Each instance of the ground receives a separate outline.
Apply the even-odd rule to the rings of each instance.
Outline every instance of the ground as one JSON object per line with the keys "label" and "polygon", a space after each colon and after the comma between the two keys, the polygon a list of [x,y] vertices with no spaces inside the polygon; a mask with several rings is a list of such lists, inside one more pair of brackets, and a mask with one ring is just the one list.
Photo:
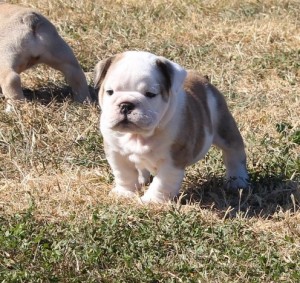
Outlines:
{"label": "ground", "polygon": [[300,148],[300,101],[299,79],[300,73],[299,0],[240,1],[236,0],[220,1],[90,1],[58,1],[26,0],[9,2],[36,8],[51,20],[61,35],[73,49],[86,74],[94,96],[92,77],[93,68],[99,60],[126,50],[147,50],[175,61],[188,69],[195,69],[206,75],[222,91],[237,122],[245,142],[252,186],[250,192],[228,193],[222,187],[224,168],[220,152],[213,148],[204,160],[188,168],[178,201],[169,207],[142,207],[134,203],[115,200],[107,196],[114,181],[103,151],[102,138],[98,129],[100,110],[98,105],[80,105],[72,102],[69,89],[59,73],[44,66],[40,66],[22,74],[22,83],[28,102],[18,106],[14,113],[5,114],[5,99],[0,100],[0,232],[0,278],[5,282],[18,281],[46,282],[51,281],[84,282],[218,282],[298,282],[300,277],[300,223]]}

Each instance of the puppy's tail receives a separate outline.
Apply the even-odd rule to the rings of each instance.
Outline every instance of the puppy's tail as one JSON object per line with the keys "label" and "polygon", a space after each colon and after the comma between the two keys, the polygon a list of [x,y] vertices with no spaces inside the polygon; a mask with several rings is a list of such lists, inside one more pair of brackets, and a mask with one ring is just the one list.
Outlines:
{"label": "puppy's tail", "polygon": [[21,20],[23,24],[27,25],[32,31],[35,36],[37,32],[37,31],[41,25],[42,25],[45,23],[45,19],[39,14],[35,12],[29,12],[24,15]]}

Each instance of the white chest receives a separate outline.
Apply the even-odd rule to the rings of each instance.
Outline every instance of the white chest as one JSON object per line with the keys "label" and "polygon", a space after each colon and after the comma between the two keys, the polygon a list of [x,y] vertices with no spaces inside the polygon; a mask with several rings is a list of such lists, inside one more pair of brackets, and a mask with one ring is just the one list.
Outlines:
{"label": "white chest", "polygon": [[157,146],[156,142],[149,139],[147,140],[139,138],[133,137],[130,138],[126,137],[119,140],[119,148],[122,155],[127,156],[130,161],[135,164],[136,168],[141,170],[144,169],[148,170],[151,174],[155,175],[159,167],[166,158],[168,154],[164,148],[160,146]]}
{"label": "white chest", "polygon": [[130,154],[128,157],[128,158],[131,162],[135,164],[135,167],[139,170],[143,170],[145,169],[150,172],[153,176],[156,175],[157,172],[160,165],[164,160],[161,156],[159,157],[153,154],[151,155],[148,154],[143,156],[135,154]]}

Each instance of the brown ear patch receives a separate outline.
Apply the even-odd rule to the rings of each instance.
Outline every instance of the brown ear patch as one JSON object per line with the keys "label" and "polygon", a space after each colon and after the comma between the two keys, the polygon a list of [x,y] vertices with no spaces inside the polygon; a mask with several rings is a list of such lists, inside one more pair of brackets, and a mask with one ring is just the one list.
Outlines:
{"label": "brown ear patch", "polygon": [[163,83],[164,88],[162,91],[163,98],[166,100],[168,99],[168,95],[170,92],[171,87],[172,83],[173,70],[171,65],[168,61],[161,59],[157,59],[156,62],[156,64],[158,68],[161,73],[164,80]]}
{"label": "brown ear patch", "polygon": [[116,56],[112,56],[99,62],[96,66],[94,72],[94,85],[95,89],[99,89],[107,73],[107,72],[115,57]]}

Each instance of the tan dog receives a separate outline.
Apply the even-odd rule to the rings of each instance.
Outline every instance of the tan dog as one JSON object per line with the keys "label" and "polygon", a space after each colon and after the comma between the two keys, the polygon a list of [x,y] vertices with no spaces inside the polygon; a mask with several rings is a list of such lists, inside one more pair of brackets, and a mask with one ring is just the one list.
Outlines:
{"label": "tan dog", "polygon": [[79,102],[90,101],[90,96],[85,76],[80,66],[71,49],[63,39],[59,35],[56,29],[46,18],[36,11],[32,9],[4,3],[0,3],[0,86],[4,95],[8,100],[8,103],[18,100],[25,100],[21,86],[20,73],[33,66],[40,63],[44,63],[55,69],[61,71],[72,88],[74,95],[74,99]]}
{"label": "tan dog", "polygon": [[235,189],[248,187],[248,175],[246,167],[246,158],[243,141],[235,122],[229,111],[224,98],[217,89],[204,78],[194,71],[187,71],[177,64],[165,58],[146,52],[129,51],[104,60],[98,63],[95,69],[95,84],[99,89],[99,102],[102,109],[100,128],[103,135],[106,155],[115,177],[115,186],[112,191],[115,195],[135,198],[143,183],[147,183],[150,174],[155,177],[142,198],[142,202],[164,202],[170,200],[179,193],[184,174],[185,167],[194,163],[204,157],[212,144],[218,146],[223,152],[224,162],[227,170],[226,174],[228,185]]}

